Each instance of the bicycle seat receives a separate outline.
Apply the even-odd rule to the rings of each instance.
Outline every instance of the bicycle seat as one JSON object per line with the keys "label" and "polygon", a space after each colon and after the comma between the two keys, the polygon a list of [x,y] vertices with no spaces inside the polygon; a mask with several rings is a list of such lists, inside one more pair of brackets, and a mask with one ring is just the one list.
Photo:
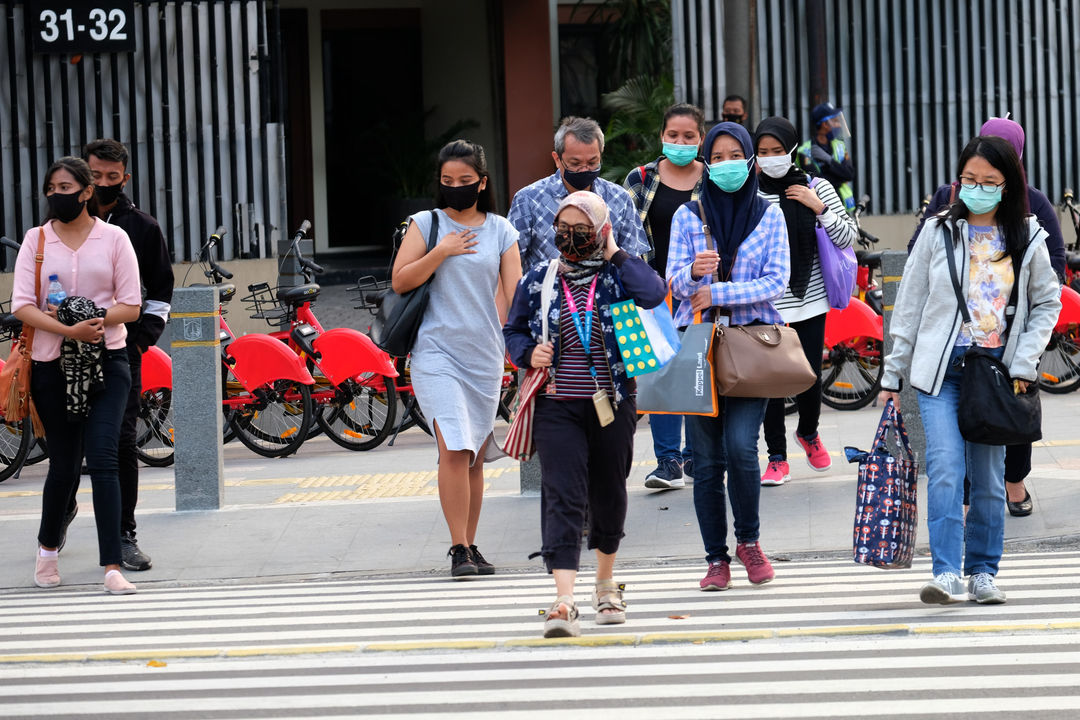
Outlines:
{"label": "bicycle seat", "polygon": [[880,264],[883,251],[876,251],[872,252],[862,251],[856,251],[857,260],[859,264],[872,268],[878,267]]}
{"label": "bicycle seat", "polygon": [[1070,270],[1075,271],[1080,271],[1080,254],[1076,253],[1069,252],[1067,255],[1067,266]]}
{"label": "bicycle seat", "polygon": [[12,328],[21,326],[21,321],[15,317],[12,313],[0,313],[0,327],[8,328]]}
{"label": "bicycle seat", "polygon": [[276,296],[279,301],[285,304],[294,305],[298,305],[307,302],[312,302],[317,298],[320,291],[320,285],[313,283],[309,283],[287,288],[282,288],[278,290]]}

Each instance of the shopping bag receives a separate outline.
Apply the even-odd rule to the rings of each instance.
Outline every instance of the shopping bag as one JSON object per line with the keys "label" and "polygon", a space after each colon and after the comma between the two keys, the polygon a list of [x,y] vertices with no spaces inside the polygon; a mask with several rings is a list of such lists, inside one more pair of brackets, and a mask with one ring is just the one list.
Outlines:
{"label": "shopping bag", "polygon": [[660,369],[637,378],[637,409],[639,413],[682,414],[716,417],[719,409],[712,363],[712,346],[715,328],[712,323],[695,322],[682,333],[680,351]]}
{"label": "shopping bag", "polygon": [[639,308],[632,299],[623,302],[612,304],[611,309],[617,343],[628,377],[633,377],[657,371],[671,360],[678,351],[681,343],[670,312],[666,304],[650,309]]}
{"label": "shopping bag", "polygon": [[[918,523],[917,498],[918,465],[910,445],[901,414],[891,400],[886,403],[870,453],[849,447],[845,451],[850,462],[858,462],[858,480],[853,542],[853,558],[855,562],[883,569],[910,568],[912,561]],[[890,434],[896,451],[894,455],[889,446]]]}

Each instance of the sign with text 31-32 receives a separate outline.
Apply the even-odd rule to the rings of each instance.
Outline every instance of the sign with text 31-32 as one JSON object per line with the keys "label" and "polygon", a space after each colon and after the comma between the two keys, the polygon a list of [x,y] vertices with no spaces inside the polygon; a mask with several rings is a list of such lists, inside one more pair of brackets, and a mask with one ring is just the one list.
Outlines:
{"label": "sign with text 31-32", "polygon": [[39,53],[75,53],[130,52],[135,50],[134,1],[86,0],[28,0],[27,9],[33,51]]}

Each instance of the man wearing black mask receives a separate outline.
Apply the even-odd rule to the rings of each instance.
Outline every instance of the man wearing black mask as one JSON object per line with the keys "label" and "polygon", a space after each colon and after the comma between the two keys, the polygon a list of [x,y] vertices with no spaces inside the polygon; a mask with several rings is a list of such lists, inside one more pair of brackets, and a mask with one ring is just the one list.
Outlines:
{"label": "man wearing black mask", "polygon": [[[174,279],[171,260],[166,242],[159,225],[153,217],[137,209],[123,191],[132,176],[128,171],[129,156],[125,146],[113,139],[99,139],[88,144],[84,150],[84,158],[90,166],[99,205],[99,218],[124,229],[131,241],[137,257],[144,298],[139,320],[127,324],[127,351],[131,372],[131,388],[120,431],[118,455],[121,498],[121,531],[122,567],[135,571],[150,569],[152,563],[150,558],[139,549],[135,537],[136,526],[134,514],[138,496],[138,462],[136,450],[136,423],[141,393],[141,354],[155,344],[163,331],[169,314]],[[66,529],[77,513],[77,482],[73,489],[60,543],[61,547],[66,539]]]}
{"label": "man wearing black mask", "polygon": [[722,107],[722,121],[734,122],[745,126],[747,117],[746,106],[746,101],[742,96],[733,94],[725,97]]}
{"label": "man wearing black mask", "polygon": [[604,144],[603,132],[596,121],[589,118],[567,117],[561,123],[555,135],[553,157],[556,168],[555,173],[521,189],[515,194],[507,218],[520,234],[518,242],[524,273],[541,262],[560,256],[554,241],[555,232],[553,224],[560,202],[570,193],[581,190],[591,190],[607,203],[616,244],[633,256],[644,255],[650,248],[640,219],[630,195],[622,186],[600,178],[601,160]]}

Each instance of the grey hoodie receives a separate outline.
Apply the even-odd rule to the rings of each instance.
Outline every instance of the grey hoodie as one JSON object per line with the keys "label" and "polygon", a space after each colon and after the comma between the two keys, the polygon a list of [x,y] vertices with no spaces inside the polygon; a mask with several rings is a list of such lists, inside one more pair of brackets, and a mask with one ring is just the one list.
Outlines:
{"label": "grey hoodie", "polygon": [[[886,390],[899,391],[903,377],[916,389],[926,394],[937,395],[940,391],[948,359],[960,331],[962,319],[950,276],[946,251],[952,248],[961,280],[962,293],[967,297],[969,270],[968,242],[954,247],[947,224],[939,227],[936,217],[925,223],[905,266],[889,329],[894,345],[886,360],[881,387]],[[1029,216],[1029,243],[1021,264],[1016,313],[1002,359],[1013,378],[1030,381],[1037,380],[1036,366],[1056,322],[1061,305],[1058,278],[1051,266],[1045,242],[1046,232],[1033,216]],[[961,238],[968,238],[968,223],[962,219],[957,222]]]}

